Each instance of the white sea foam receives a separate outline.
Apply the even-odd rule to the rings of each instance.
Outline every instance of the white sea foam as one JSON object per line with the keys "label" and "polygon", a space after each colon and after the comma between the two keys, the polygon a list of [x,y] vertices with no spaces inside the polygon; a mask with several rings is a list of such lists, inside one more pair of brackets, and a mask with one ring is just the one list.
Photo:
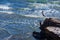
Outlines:
{"label": "white sea foam", "polygon": [[0,5],[0,9],[6,9],[7,10],[12,8],[7,5]]}
{"label": "white sea foam", "polygon": [[25,10],[32,10],[29,8],[22,8]]}
{"label": "white sea foam", "polygon": [[37,17],[35,18],[40,17],[42,16],[32,15],[25,15],[23,16],[30,17]]}
{"label": "white sea foam", "polygon": [[0,13],[2,13],[13,14],[13,12],[11,11],[0,11]]}

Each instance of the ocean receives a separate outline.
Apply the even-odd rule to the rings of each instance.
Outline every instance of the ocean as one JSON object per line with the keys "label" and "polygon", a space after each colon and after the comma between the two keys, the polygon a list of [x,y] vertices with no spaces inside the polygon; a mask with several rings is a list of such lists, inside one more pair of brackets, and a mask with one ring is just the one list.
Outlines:
{"label": "ocean", "polygon": [[[47,0],[43,1],[39,0],[41,1],[37,0],[0,0],[0,40],[36,40],[32,35],[33,31],[41,32],[40,31],[42,30],[39,29],[40,25],[39,23],[44,21],[46,17],[47,18],[51,18],[49,17],[55,18],[59,18],[60,16],[60,2],[59,4],[60,1],[59,0],[55,1],[57,0],[50,0],[52,1]],[[42,15],[42,10],[43,12],[45,16]]]}

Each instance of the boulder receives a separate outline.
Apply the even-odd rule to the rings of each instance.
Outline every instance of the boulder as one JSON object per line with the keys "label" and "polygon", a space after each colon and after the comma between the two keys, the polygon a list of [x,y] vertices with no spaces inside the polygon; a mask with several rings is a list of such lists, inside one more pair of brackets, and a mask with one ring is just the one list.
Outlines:
{"label": "boulder", "polygon": [[46,18],[43,23],[42,25],[40,22],[40,26],[39,29],[41,29],[41,32],[35,32],[34,30],[33,35],[33,37],[37,39],[38,40],[60,40],[60,20],[52,18]]}

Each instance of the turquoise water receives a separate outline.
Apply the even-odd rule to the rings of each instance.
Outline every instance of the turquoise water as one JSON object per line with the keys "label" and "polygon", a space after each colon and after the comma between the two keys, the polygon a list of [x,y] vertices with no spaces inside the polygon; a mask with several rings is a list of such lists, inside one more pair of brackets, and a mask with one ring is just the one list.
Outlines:
{"label": "turquoise water", "polygon": [[[55,17],[59,18],[60,16],[60,2],[59,4],[60,1],[59,0],[55,1],[57,0],[53,1],[55,0],[48,0],[44,1],[38,0],[31,0],[33,1],[29,0],[0,0],[0,33],[1,37],[0,35],[0,40],[36,40],[32,35],[33,30],[34,31],[38,31],[39,32],[40,31],[39,26],[40,28],[39,22],[41,21],[45,21],[43,20],[47,17]],[[42,15],[42,11],[44,11],[45,18],[43,15]]]}

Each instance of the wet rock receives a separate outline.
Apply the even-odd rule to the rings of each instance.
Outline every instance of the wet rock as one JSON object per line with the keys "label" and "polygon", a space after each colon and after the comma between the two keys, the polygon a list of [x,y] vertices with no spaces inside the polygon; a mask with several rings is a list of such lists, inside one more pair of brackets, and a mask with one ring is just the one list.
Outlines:
{"label": "wet rock", "polygon": [[43,23],[43,24],[40,23],[41,28],[40,26],[41,32],[35,32],[34,30],[33,35],[33,37],[37,39],[38,40],[60,40],[60,20],[59,20],[52,18],[46,18]]}

